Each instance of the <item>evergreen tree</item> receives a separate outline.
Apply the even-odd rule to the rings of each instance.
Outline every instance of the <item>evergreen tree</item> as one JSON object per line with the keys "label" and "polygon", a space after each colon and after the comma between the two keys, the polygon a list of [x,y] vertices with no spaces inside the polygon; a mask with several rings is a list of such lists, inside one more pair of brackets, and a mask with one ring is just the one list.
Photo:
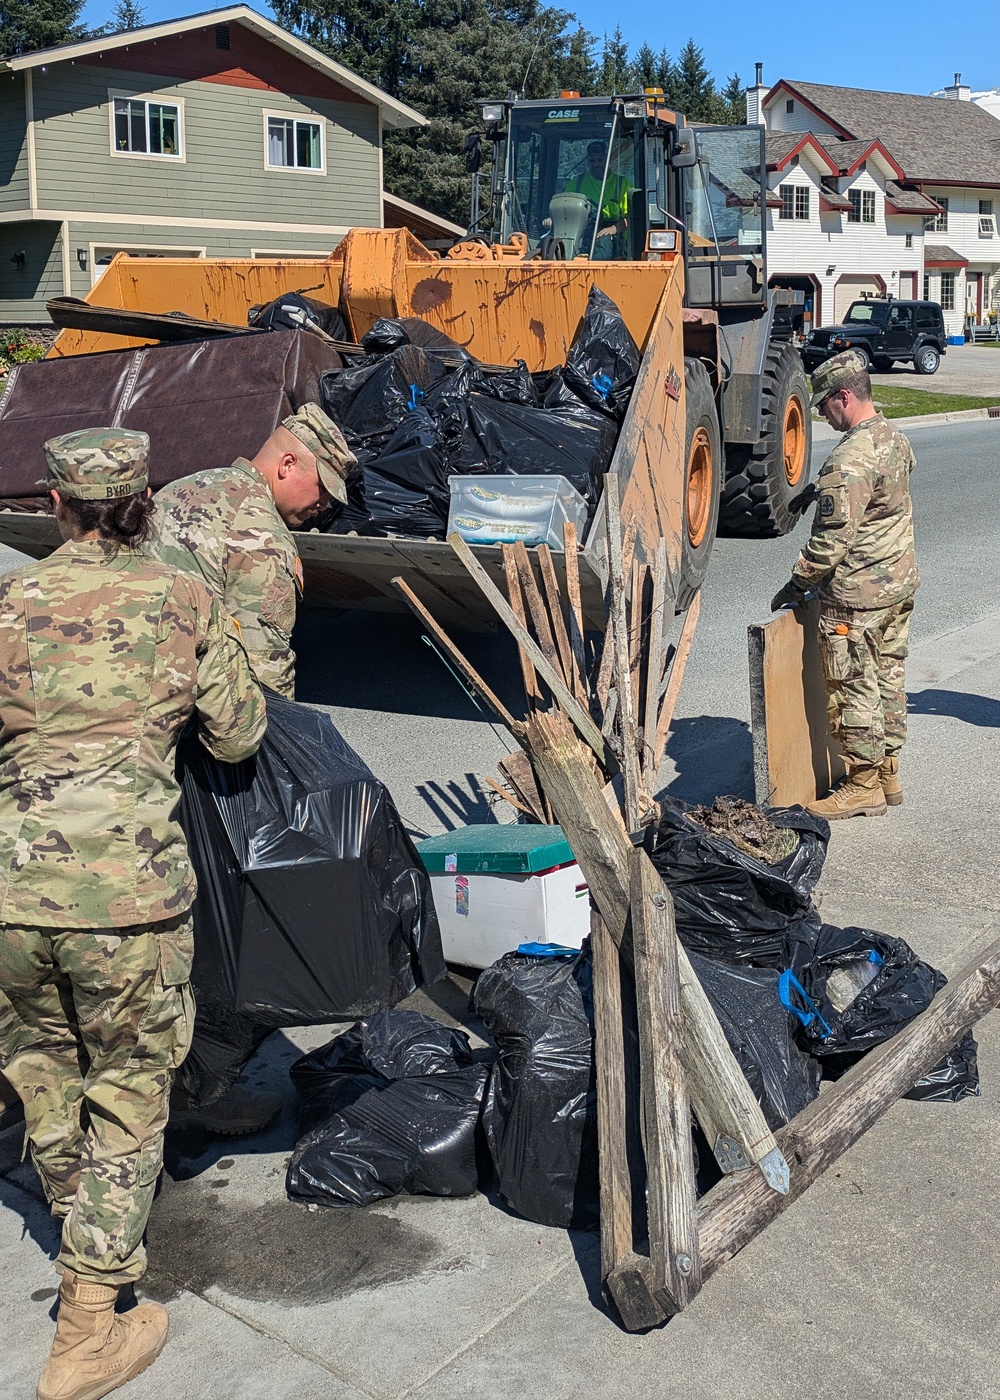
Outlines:
{"label": "evergreen tree", "polygon": [[725,119],[721,102],[713,81],[705,65],[703,52],[691,37],[681,50],[666,94],[671,105],[693,122],[719,122]]}
{"label": "evergreen tree", "polygon": [[674,79],[674,68],[666,47],[656,53],[648,42],[644,42],[637,51],[633,63],[634,85],[639,91],[648,87],[658,87],[666,91],[670,89]]}
{"label": "evergreen tree", "polygon": [[733,74],[728,80],[721,96],[726,108],[726,122],[730,125],[741,125],[746,123],[746,99],[744,86],[738,74]]}
{"label": "evergreen tree", "polygon": [[633,84],[634,69],[629,57],[629,50],[620,25],[615,28],[610,38],[605,33],[596,79],[596,90],[599,94],[608,95],[629,91]]}
{"label": "evergreen tree", "polygon": [[5,56],[22,54],[75,41],[86,36],[86,29],[78,22],[84,0],[0,0],[0,52]]}
{"label": "evergreen tree", "polygon": [[144,13],[140,5],[134,0],[118,0],[112,17],[111,32],[116,33],[137,29],[145,23]]}

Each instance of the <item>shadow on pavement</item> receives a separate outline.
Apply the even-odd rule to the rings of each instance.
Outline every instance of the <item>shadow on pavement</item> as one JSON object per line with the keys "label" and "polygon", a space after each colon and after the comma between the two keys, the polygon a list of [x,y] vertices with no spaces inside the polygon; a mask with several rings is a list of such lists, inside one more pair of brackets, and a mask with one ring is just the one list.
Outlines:
{"label": "shadow on pavement", "polygon": [[676,769],[676,775],[665,789],[671,796],[695,803],[710,803],[721,793],[754,798],[752,739],[749,727],[745,722],[728,717],[699,716],[675,720],[666,752]]}
{"label": "shadow on pavement", "polygon": [[[437,654],[422,640],[424,630],[412,617],[352,610],[337,618],[305,611],[301,615],[292,638],[296,656],[296,696],[297,700],[367,710],[465,720],[490,718],[486,709],[478,710]],[[462,652],[515,715],[523,714],[524,696],[514,642],[506,633],[455,633],[452,637]]]}
{"label": "shadow on pavement", "polygon": [[908,696],[908,710],[910,714],[948,716],[978,727],[1000,727],[1000,700],[971,693],[939,689],[925,689]]}

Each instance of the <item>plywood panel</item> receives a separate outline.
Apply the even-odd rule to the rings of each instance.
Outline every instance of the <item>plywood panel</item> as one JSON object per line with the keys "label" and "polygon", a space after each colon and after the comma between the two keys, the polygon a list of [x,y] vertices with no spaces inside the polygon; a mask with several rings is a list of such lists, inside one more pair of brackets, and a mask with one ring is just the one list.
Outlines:
{"label": "plywood panel", "polygon": [[830,734],[826,710],[826,696],[817,642],[818,602],[812,601],[803,607],[782,611],[768,622],[748,628],[751,708],[756,801],[781,806],[805,804],[825,794],[845,771],[843,757]]}

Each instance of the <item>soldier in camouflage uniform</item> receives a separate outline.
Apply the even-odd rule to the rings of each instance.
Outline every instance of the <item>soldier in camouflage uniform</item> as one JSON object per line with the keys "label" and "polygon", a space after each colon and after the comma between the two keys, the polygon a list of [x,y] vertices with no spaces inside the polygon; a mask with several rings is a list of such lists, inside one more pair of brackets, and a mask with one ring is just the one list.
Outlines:
{"label": "soldier in camouflage uniform", "polygon": [[801,602],[807,592],[818,591],[821,604],[819,639],[831,727],[847,758],[848,774],[832,794],[810,805],[807,810],[830,819],[879,814],[902,801],[898,757],[907,733],[904,669],[915,590],[919,585],[908,478],[916,462],[908,439],[874,408],[865,358],[848,350],[823,363],[814,373],[812,402],[832,426],[846,433],[824,465],[816,484],[817,507],[812,531],[787,584],[771,603],[773,608]]}
{"label": "soldier in camouflage uniform", "polygon": [[47,559],[3,576],[0,591],[0,1065],[23,1101],[30,1152],[54,1215],[62,1220],[60,1307],[55,1341],[38,1388],[39,1400],[68,1400],[105,1394],[149,1365],[166,1341],[167,1313],[153,1303],[116,1317],[117,1292],[145,1271],[143,1234],[160,1169],[171,1082],[190,1044],[194,1009],[189,983],[193,952],[190,910],[197,886],[175,811],[180,797],[173,756],[181,729],[197,714],[201,741],[221,761],[240,761],[256,751],[266,725],[263,697],[237,633],[204,583],[140,553],[153,508],[147,488],[147,435],[120,429],[95,429],[51,439],[45,446],[62,546]]}
{"label": "soldier in camouflage uniform", "polygon": [[181,569],[197,571],[237,622],[258,680],[288,698],[294,698],[294,658],[290,643],[298,596],[302,591],[302,567],[290,527],[301,526],[333,499],[346,502],[345,477],[355,462],[338,428],[314,403],[285,419],[252,460],[239,458],[228,468],[210,469],[176,481],[159,491],[152,553]]}
{"label": "soldier in camouflage uniform", "polygon": [[[261,683],[289,699],[294,698],[294,655],[290,647],[298,594],[302,593],[303,571],[291,527],[301,526],[333,499],[346,502],[345,477],[355,462],[337,426],[315,404],[307,404],[275,430],[252,460],[238,458],[231,467],[206,470],[176,481],[158,492],[151,553],[180,569],[198,572],[240,629],[253,669]],[[198,1081],[197,1065],[217,1059],[217,1047],[228,1048],[228,1028],[195,1026],[194,1052],[186,1083],[178,1082],[173,1093],[172,1118],[177,1124],[237,1137],[263,1129],[281,1110],[281,1097],[271,1092],[251,1092],[236,1084],[222,1094]],[[232,1056],[233,1074],[239,1056]]]}

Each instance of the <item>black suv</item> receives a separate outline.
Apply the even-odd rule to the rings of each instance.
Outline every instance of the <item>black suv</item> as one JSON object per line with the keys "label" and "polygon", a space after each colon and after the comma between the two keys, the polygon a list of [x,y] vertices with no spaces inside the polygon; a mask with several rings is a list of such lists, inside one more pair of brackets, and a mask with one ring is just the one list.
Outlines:
{"label": "black suv", "polygon": [[930,375],[938,369],[941,356],[946,353],[946,333],[940,304],[924,301],[902,301],[891,298],[854,301],[851,305],[842,325],[812,330],[802,351],[805,367],[810,373],[826,359],[848,348],[864,353],[875,370],[888,370],[895,361],[912,361],[918,374]]}

